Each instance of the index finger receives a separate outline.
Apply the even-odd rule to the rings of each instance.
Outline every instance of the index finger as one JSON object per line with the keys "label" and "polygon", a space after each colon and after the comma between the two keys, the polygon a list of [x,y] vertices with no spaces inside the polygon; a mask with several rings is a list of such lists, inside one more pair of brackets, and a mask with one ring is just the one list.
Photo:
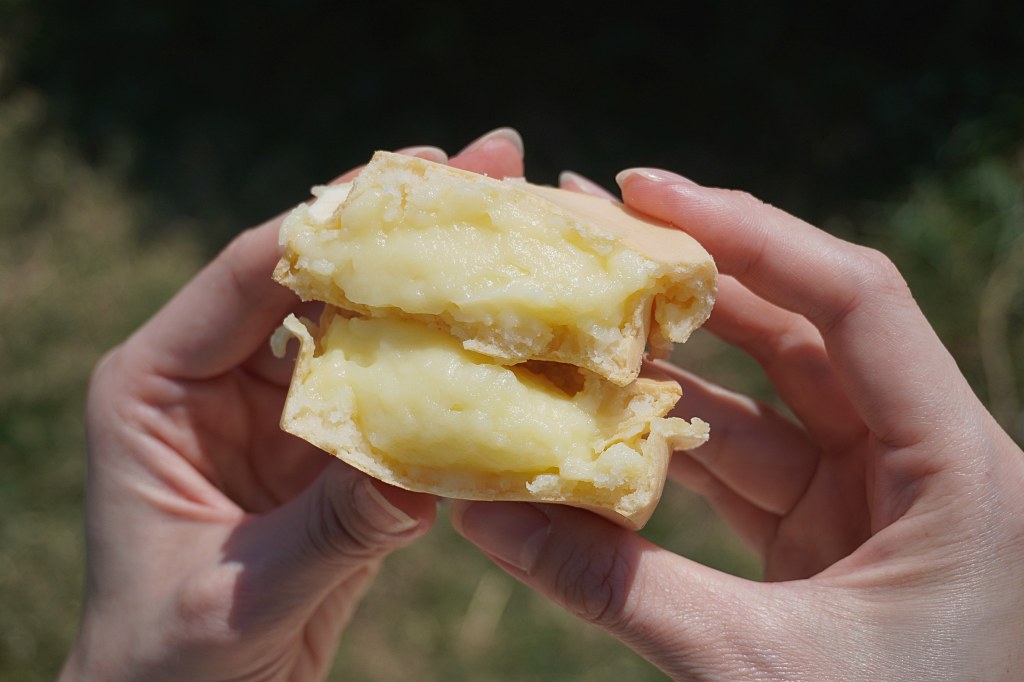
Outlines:
{"label": "index finger", "polygon": [[[242,233],[191,281],[157,314],[132,337],[128,345],[143,356],[153,370],[163,375],[186,380],[206,379],[228,372],[243,363],[268,342],[267,338],[299,301],[294,293],[272,280],[271,275],[280,255],[278,234],[284,213],[258,227]],[[491,143],[484,148],[472,149],[451,159],[451,163],[475,172],[503,176],[522,167],[522,154],[514,144]],[[414,148],[413,155],[437,156],[432,148]]]}
{"label": "index finger", "polygon": [[227,372],[248,359],[299,301],[295,294],[272,280],[271,274],[280,256],[278,234],[283,214],[257,227],[247,230],[238,236],[130,339],[127,346],[143,355],[150,367],[159,374],[178,379],[191,380],[207,379]]}
{"label": "index finger", "polygon": [[917,443],[934,424],[947,423],[956,428],[952,418],[965,395],[971,395],[963,376],[916,304],[894,264],[878,252],[840,240],[784,212],[740,192],[703,187],[671,173],[653,169],[631,169],[618,176],[625,202],[635,209],[688,231],[710,251],[722,272],[734,276],[756,294],[781,307],[805,316],[820,331],[828,354],[855,407],[876,437],[893,446]]}

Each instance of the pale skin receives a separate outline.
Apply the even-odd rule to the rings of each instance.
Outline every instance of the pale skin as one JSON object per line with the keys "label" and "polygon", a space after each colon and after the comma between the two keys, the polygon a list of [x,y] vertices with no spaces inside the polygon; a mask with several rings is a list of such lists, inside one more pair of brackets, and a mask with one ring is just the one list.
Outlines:
{"label": "pale skin", "polygon": [[[880,254],[843,242],[742,193],[706,188],[660,169],[633,169],[618,176],[624,201],[633,208],[689,231],[710,250],[723,273],[718,304],[707,328],[760,361],[795,418],[791,419],[667,364],[659,367],[683,383],[685,416],[699,416],[712,423],[713,439],[699,450],[674,455],[672,479],[702,494],[764,558],[766,582],[745,581],[683,559],[589,513],[569,508],[515,503],[455,503],[451,510],[456,528],[508,572],[580,617],[609,631],[676,679],[759,680],[1015,679],[1024,664],[1024,455],[986,412],[925,320],[895,268]],[[268,279],[277,257],[277,218],[240,236],[144,327],[103,359],[94,375],[88,402],[87,589],[81,627],[61,679],[308,680],[324,677],[346,624],[384,557],[426,533],[434,519],[436,500],[374,482],[277,428],[291,366],[270,356],[266,339],[287,313],[301,308],[292,294]],[[450,162],[498,177],[522,175],[522,145],[517,135],[501,129],[477,140]],[[582,177],[567,174],[562,184],[577,191],[604,192]],[[441,150],[416,147],[405,152],[444,161]]]}
{"label": "pale skin", "polygon": [[[661,169],[630,169],[617,177],[628,206],[690,232],[713,254],[723,275],[718,300],[707,329],[759,361],[793,419],[667,364],[658,365],[683,384],[686,416],[698,415],[713,424],[711,442],[695,451],[675,453],[671,479],[702,494],[763,559],[765,583],[746,581],[684,559],[592,515],[570,508],[519,503],[456,503],[451,511],[456,528],[506,571],[580,617],[608,631],[677,680],[1017,680],[1024,663],[1024,454],[985,410],[921,312],[895,266],[880,253],[839,240],[746,194],[704,187]],[[604,191],[580,176],[566,174],[564,187],[600,194]]]}
{"label": "pale skin", "polygon": [[[86,498],[88,567],[85,602],[79,633],[62,673],[61,680],[309,680],[322,678],[331,666],[342,632],[385,556],[427,532],[436,515],[436,499],[408,492],[372,480],[277,428],[291,371],[289,361],[272,358],[267,339],[288,313],[302,309],[294,294],[269,279],[278,257],[279,217],[238,237],[161,311],[97,365],[90,388],[87,411],[89,453]],[[452,165],[498,177],[522,175],[522,143],[515,131],[500,129],[478,139],[449,161]],[[401,151],[436,161],[448,161],[441,149],[420,146]]]}

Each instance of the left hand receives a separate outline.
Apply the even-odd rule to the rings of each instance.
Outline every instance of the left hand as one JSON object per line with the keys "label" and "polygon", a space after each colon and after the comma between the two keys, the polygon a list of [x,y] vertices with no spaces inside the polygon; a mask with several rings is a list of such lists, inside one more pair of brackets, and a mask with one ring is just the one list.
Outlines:
{"label": "left hand", "polygon": [[[87,404],[89,459],[86,497],[88,566],[86,602],[78,636],[61,679],[141,680],[316,679],[327,674],[342,631],[385,555],[427,532],[435,517],[435,498],[400,490],[371,479],[278,428],[292,364],[271,357],[267,337],[300,304],[293,293],[270,280],[278,255],[280,216],[239,236],[156,316],[100,362],[94,373]],[[450,161],[451,165],[500,177],[522,175],[522,147],[517,135],[507,129],[483,136]],[[433,160],[448,161],[441,149],[420,147],[404,151]]]}

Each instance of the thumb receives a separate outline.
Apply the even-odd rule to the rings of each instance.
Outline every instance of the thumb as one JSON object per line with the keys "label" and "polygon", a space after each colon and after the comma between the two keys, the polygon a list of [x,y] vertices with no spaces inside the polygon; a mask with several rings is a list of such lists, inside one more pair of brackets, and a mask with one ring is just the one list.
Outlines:
{"label": "thumb", "polygon": [[452,522],[457,531],[485,552],[506,571],[582,619],[604,629],[676,679],[746,679],[752,671],[763,670],[764,631],[776,614],[754,605],[767,606],[762,585],[727,575],[663,550],[635,534],[587,512],[567,507],[518,503],[452,503]]}
{"label": "thumb", "polygon": [[312,486],[297,499],[289,524],[296,547],[298,564],[295,568],[313,580],[324,578],[330,582],[337,576],[361,568],[363,564],[374,561],[407,544],[427,531],[433,522],[437,505],[434,496],[404,490],[374,479],[341,462],[332,462]]}
{"label": "thumb", "polygon": [[[268,621],[263,625],[276,626],[290,614],[304,620],[329,595],[345,584],[352,586],[350,599],[342,594],[342,611],[350,611],[361,596],[382,558],[427,533],[436,515],[436,502],[433,496],[403,490],[375,480],[337,460],[328,465],[316,481],[299,496],[276,510],[239,528],[234,542],[228,542],[227,555],[245,565],[245,580],[239,592],[253,596],[252,619]],[[250,621],[247,625],[258,628],[258,624]]]}

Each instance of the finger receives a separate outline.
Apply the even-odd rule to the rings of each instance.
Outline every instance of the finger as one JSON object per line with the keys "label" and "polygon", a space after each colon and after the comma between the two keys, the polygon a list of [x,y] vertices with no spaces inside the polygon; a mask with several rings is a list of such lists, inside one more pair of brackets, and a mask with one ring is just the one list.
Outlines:
{"label": "finger", "polygon": [[[183,379],[198,380],[216,376],[236,367],[252,357],[264,354],[267,339],[284,317],[298,305],[298,298],[289,290],[273,281],[271,275],[280,255],[278,235],[283,215],[239,235],[166,306],[138,332],[132,344],[159,373]],[[442,149],[421,146],[407,148],[399,152],[439,161],[447,158]],[[277,362],[278,368],[269,372],[277,378],[283,374],[282,364]]]}
{"label": "finger", "polygon": [[[863,426],[853,412],[832,371],[819,333],[806,319],[765,302],[748,291],[733,278],[725,276],[720,278],[715,309],[705,327],[726,341],[752,355],[764,368],[782,397],[798,417],[805,415],[804,422],[810,432],[817,432],[833,441],[862,432]],[[615,200],[617,197],[587,178],[570,171],[563,171],[558,178],[562,188]]]}
{"label": "finger", "polygon": [[617,526],[586,512],[565,507],[519,503],[454,503],[451,510],[454,527],[509,573],[584,620],[606,630],[677,679],[737,679],[737,670],[722,669],[722,665],[743,663],[743,648],[756,652],[757,642],[748,640],[756,626],[747,604],[765,604],[757,585],[718,572],[672,554]]}
{"label": "finger", "polygon": [[[227,557],[246,566],[246,593],[260,596],[251,613],[240,614],[250,627],[271,626],[283,618],[296,618],[303,622],[342,584],[366,573],[373,573],[384,557],[423,535],[433,523],[437,504],[432,496],[401,490],[374,480],[340,462],[333,462],[303,494],[276,510],[247,524],[226,550]],[[267,603],[277,604],[275,612],[262,613]]]}
{"label": "finger", "polygon": [[[461,153],[451,161],[467,170],[504,177],[509,174],[522,174],[522,142],[517,133],[509,129],[500,129],[481,138],[469,146],[473,149]],[[266,344],[262,344],[246,364],[248,369],[255,375],[277,385],[288,385],[293,365],[289,358],[275,358]],[[395,153],[416,156],[440,163],[448,162],[448,158],[444,151],[436,147],[420,146],[401,149]],[[332,184],[349,181],[359,173],[362,167],[352,170],[334,180]],[[310,319],[317,319],[319,315],[308,313]]]}
{"label": "finger", "polygon": [[592,195],[612,200],[618,202],[619,198],[601,186],[587,178],[574,172],[566,170],[559,174],[559,186],[564,189]]}
{"label": "finger", "polygon": [[251,356],[298,301],[294,293],[273,281],[271,274],[279,258],[278,233],[283,214],[261,226],[241,233],[209,264],[127,342],[129,351],[144,358],[156,372],[176,378],[198,380],[219,375],[237,366]]}
{"label": "finger", "polygon": [[[687,230],[712,253],[722,272],[733,275],[748,288],[771,303],[806,317],[821,333],[829,355],[853,404],[880,441],[893,446],[916,444],[933,433],[932,424],[947,422],[953,430],[961,404],[972,395],[957,367],[918,308],[897,269],[882,254],[840,240],[743,193],[701,187],[676,175],[653,169],[631,169],[618,176],[625,202],[632,208]],[[942,386],[943,390],[930,392],[923,387]]]}
{"label": "finger", "polygon": [[737,533],[744,542],[763,559],[767,556],[769,546],[776,535],[780,521],[779,516],[751,502],[721,480],[710,468],[693,457],[694,451],[675,453],[669,464],[669,477],[678,484],[703,497],[719,516],[723,518]]}
{"label": "finger", "polygon": [[514,128],[502,127],[486,133],[472,142],[449,161],[451,166],[497,178],[514,177],[523,177],[524,144],[521,136]]}
{"label": "finger", "polygon": [[726,486],[749,503],[774,514],[786,515],[802,496],[818,465],[820,453],[801,429],[769,407],[742,395],[729,391],[665,362],[656,361],[654,365],[682,386],[684,398],[676,410],[685,410],[687,415],[698,415],[713,425],[712,433],[707,443],[688,452],[687,456],[703,465]]}
{"label": "finger", "polygon": [[[434,147],[410,147],[397,152],[419,157],[497,178],[512,177],[523,177],[524,142],[518,132],[508,127],[490,131],[472,142],[456,155],[449,159],[441,149]],[[337,184],[350,181],[358,175],[364,166],[359,166],[332,180],[330,184]]]}
{"label": "finger", "polygon": [[433,146],[420,145],[418,146],[411,146],[398,149],[394,153],[421,158],[443,164],[448,162],[449,158],[447,153],[443,149]]}
{"label": "finger", "polygon": [[724,341],[744,351],[758,362],[782,399],[815,440],[827,446],[842,446],[863,435],[864,425],[851,404],[835,372],[820,333],[806,318],[773,305],[751,292],[732,277],[721,276],[719,282],[716,305],[705,327]]}
{"label": "finger", "polygon": [[[446,152],[438,147],[430,146],[412,146],[399,149],[394,153],[421,158],[439,163],[448,163],[448,156]],[[334,185],[349,182],[355,178],[362,170],[365,166],[365,164],[356,167],[331,180],[328,184]]]}

